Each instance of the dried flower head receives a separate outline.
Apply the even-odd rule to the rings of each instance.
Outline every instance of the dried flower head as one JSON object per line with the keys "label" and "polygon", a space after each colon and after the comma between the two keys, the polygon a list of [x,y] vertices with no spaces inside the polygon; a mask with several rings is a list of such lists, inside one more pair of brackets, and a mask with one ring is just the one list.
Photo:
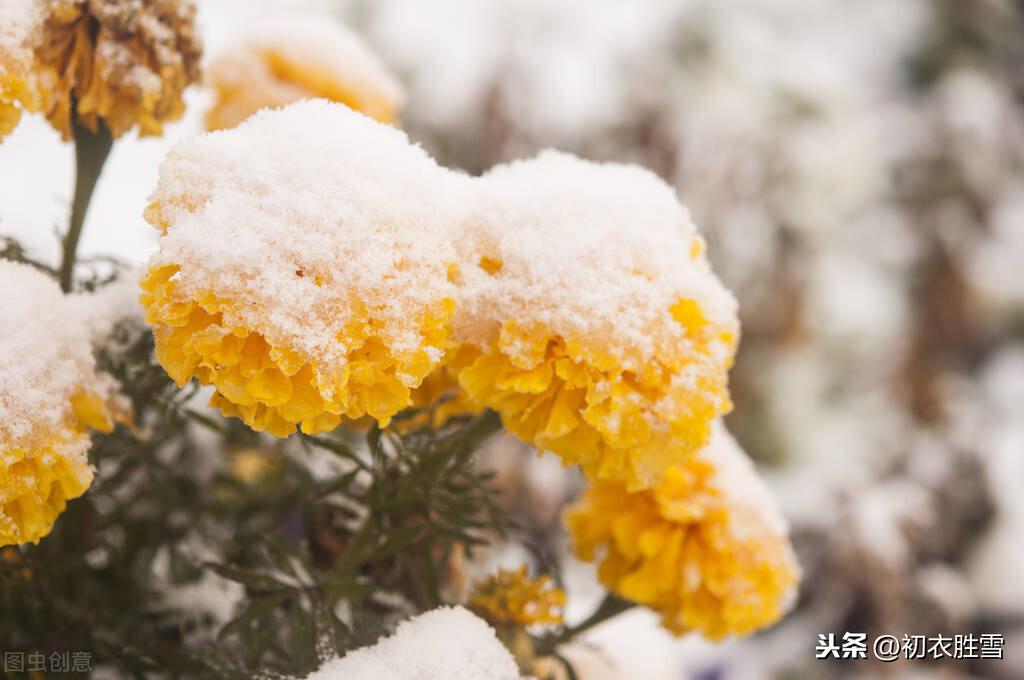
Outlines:
{"label": "dried flower head", "polygon": [[376,122],[341,105],[317,100],[259,113],[241,126],[183,142],[166,158],[147,218],[165,232],[142,285],[147,318],[155,330],[157,359],[180,386],[194,377],[217,388],[210,403],[254,428],[287,437],[300,423],[305,432],[333,429],[343,418],[373,417],[383,424],[411,403],[411,393],[440,363],[447,348],[456,291],[448,276],[455,257],[448,233],[465,179],[440,168],[398,130]]}
{"label": "dried flower head", "polygon": [[86,457],[90,442],[87,427],[109,432],[113,424],[102,395],[106,388],[96,375],[87,330],[64,308],[65,300],[55,282],[32,268],[0,260],[0,290],[19,292],[6,298],[0,308],[0,545],[35,542],[49,533],[57,516],[65,509],[66,501],[84,494],[94,475]]}
{"label": "dried flower head", "polygon": [[212,62],[207,71],[209,80],[218,98],[206,118],[207,129],[214,130],[233,127],[263,108],[277,108],[306,98],[323,98],[340,103],[385,123],[394,122],[403,96],[401,88],[392,74],[360,37],[343,25],[320,17],[301,19],[287,18],[278,20],[256,32],[243,43]]}
{"label": "dried flower head", "polygon": [[592,163],[557,152],[546,152],[534,159],[497,167],[480,179],[479,212],[467,219],[467,235],[460,241],[459,300],[454,337],[460,348],[448,363],[470,401],[499,411],[506,429],[539,447],[559,454],[567,464],[579,463],[592,478],[625,480],[631,489],[656,484],[664,470],[706,443],[711,421],[731,408],[726,381],[739,333],[735,301],[710,270],[703,253],[703,242],[672,189],[651,173],[634,166]]}
{"label": "dried flower head", "polygon": [[525,565],[516,570],[500,569],[493,575],[475,584],[469,603],[469,608],[493,624],[506,623],[524,627],[529,625],[562,624],[566,593],[553,585],[548,574],[534,579],[528,578]]}
{"label": "dried flower head", "polygon": [[[20,58],[19,76],[0,78],[18,86],[17,92],[5,86],[28,110],[41,110],[66,140],[71,137],[73,117],[95,133],[101,121],[117,137],[137,126],[141,135],[161,135],[163,122],[180,117],[184,110],[182,89],[197,80],[201,50],[194,26],[195,6],[191,0],[9,0],[22,28],[16,39],[0,41],[16,45],[19,50],[32,49],[29,63]],[[0,128],[11,126],[10,93],[0,94]]]}
{"label": "dried flower head", "polygon": [[792,601],[800,573],[788,541],[786,525],[749,460],[722,426],[715,426],[711,442],[695,456],[670,468],[660,483],[652,489],[631,493],[622,482],[596,481],[565,515],[577,555],[583,560],[599,560],[599,578],[613,593],[660,612],[664,626],[677,635],[695,630],[712,639],[749,633],[779,619]]}

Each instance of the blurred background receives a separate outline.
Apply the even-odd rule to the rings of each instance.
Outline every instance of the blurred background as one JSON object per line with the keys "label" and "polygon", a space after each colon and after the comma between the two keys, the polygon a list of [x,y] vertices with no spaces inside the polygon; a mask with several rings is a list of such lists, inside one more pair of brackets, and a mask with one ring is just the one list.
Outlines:
{"label": "blurred background", "polygon": [[[554,146],[588,158],[639,162],[674,185],[706,238],[715,268],[740,301],[744,337],[730,383],[736,407],[727,425],[767,475],[790,521],[805,575],[797,608],[782,624],[752,639],[715,646],[695,640],[674,641],[658,629],[654,618],[638,612],[594,631],[585,678],[641,678],[1024,677],[1024,335],[1024,6],[1001,0],[514,0],[198,0],[208,57],[215,57],[246,24],[272,12],[319,13],[352,25],[380,54],[408,90],[400,125],[444,164],[479,173],[494,164]],[[71,186],[72,152],[41,119],[29,116],[0,149],[0,233],[14,235],[40,257],[56,256],[55,229],[64,224]],[[199,131],[210,93],[194,89],[187,117],[162,138],[119,142],[100,182],[83,238],[83,251],[141,262],[155,246],[155,233],[141,218],[162,157],[175,141]],[[817,634],[852,631],[875,635],[997,633],[1006,638],[1003,662],[945,660],[898,664],[814,660]],[[493,454],[539,542],[559,546],[558,507],[575,492],[575,479],[550,460],[507,449]],[[595,594],[582,575],[572,603],[583,614]]]}

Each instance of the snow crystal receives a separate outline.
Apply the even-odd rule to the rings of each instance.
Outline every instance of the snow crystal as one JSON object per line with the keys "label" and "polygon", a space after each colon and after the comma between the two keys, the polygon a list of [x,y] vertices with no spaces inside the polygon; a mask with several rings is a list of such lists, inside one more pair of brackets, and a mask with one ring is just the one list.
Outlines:
{"label": "snow crystal", "polygon": [[308,680],[517,680],[519,676],[515,662],[486,623],[460,606],[433,610],[401,624],[395,634],[370,647],[357,650],[338,660],[329,661],[316,672],[308,676]]}
{"label": "snow crystal", "polygon": [[64,431],[69,414],[69,401],[73,394],[84,386],[94,385],[94,363],[86,328],[69,313],[67,301],[54,281],[30,266],[0,260],[0,449],[12,447],[37,449],[49,443],[55,434]]}
{"label": "snow crystal", "polygon": [[447,272],[455,257],[447,231],[455,221],[465,178],[438,167],[424,151],[410,143],[403,132],[378,123],[341,105],[316,100],[258,113],[237,128],[203,135],[178,144],[161,165],[159,185],[151,197],[160,223],[169,227],[150,265],[185,264],[175,279],[178,289],[191,300],[208,293],[233,303],[224,315],[229,324],[257,331],[275,345],[290,347],[320,361],[343,367],[348,348],[338,340],[358,301],[372,311],[381,336],[394,350],[412,350],[418,347],[422,311],[455,294]]}
{"label": "snow crystal", "polygon": [[479,179],[476,213],[467,220],[467,232],[461,241],[460,306],[456,316],[456,339],[484,345],[494,340],[495,321],[514,320],[526,329],[538,325],[561,337],[580,339],[638,363],[646,361],[661,347],[684,342],[684,328],[671,320],[669,309],[681,299],[696,300],[708,322],[736,330],[736,302],[711,271],[703,256],[691,257],[702,246],[692,221],[673,190],[653,173],[634,165],[589,162],[561,152],[547,151],[533,159],[498,166]]}

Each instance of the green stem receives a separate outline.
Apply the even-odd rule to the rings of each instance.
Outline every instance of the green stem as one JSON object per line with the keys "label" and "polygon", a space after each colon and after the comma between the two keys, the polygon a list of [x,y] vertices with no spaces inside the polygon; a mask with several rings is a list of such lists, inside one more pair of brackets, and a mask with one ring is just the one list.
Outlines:
{"label": "green stem", "polygon": [[592,615],[576,626],[567,628],[560,633],[541,639],[537,645],[538,654],[550,654],[560,645],[573,639],[592,628],[635,606],[635,604],[610,594],[609,593]]}
{"label": "green stem", "polygon": [[112,146],[113,139],[111,134],[101,120],[98,124],[96,132],[92,132],[73,117],[72,122],[76,164],[75,188],[68,231],[64,237],[62,257],[59,275],[61,287],[66,292],[71,291],[77,248],[88,209],[95,187]]}
{"label": "green stem", "polygon": [[489,437],[502,429],[501,417],[495,412],[490,410],[485,410],[459,430],[438,442],[438,449],[444,452],[443,458],[446,461],[459,452],[474,451]]}

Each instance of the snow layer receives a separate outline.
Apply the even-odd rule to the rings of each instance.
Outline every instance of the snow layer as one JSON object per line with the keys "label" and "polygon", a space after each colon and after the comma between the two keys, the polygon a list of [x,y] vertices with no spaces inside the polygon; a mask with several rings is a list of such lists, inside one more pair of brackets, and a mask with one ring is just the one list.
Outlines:
{"label": "snow layer", "polygon": [[125,274],[115,281],[92,292],[72,293],[68,299],[69,312],[83,324],[93,345],[98,346],[108,341],[110,335],[118,324],[124,322],[140,325],[144,324],[142,308],[138,298],[138,272],[133,271]]}
{"label": "snow layer", "polygon": [[66,300],[54,281],[30,266],[0,260],[0,451],[13,447],[36,449],[48,444],[55,434],[63,431],[69,418],[71,396],[81,388],[94,386],[94,363],[86,327],[69,314]]}
{"label": "snow layer", "polygon": [[337,104],[315,100],[297,103],[283,110],[261,111],[239,127],[190,139],[177,145],[161,165],[159,185],[151,197],[160,223],[169,227],[150,266],[189,263],[175,278],[182,295],[190,300],[211,294],[232,302],[230,323],[259,332],[273,344],[286,346],[327,364],[344,366],[347,347],[340,340],[357,304],[373,311],[380,333],[394,351],[416,350],[423,311],[455,293],[447,272],[455,257],[447,232],[454,221],[465,178],[441,168],[402,133]]}
{"label": "snow layer", "polygon": [[29,39],[33,32],[39,27],[42,17],[42,3],[37,0],[4,0],[0,17],[0,74],[5,67],[5,60],[10,59],[24,61],[30,58]]}
{"label": "snow layer", "polygon": [[[459,310],[456,317],[456,339],[485,345],[492,340],[496,321],[513,320],[526,329],[536,325],[565,338],[582,340],[616,356],[626,355],[639,364],[653,357],[657,351],[686,342],[683,326],[672,322],[669,309],[681,299],[696,300],[707,322],[738,332],[735,300],[714,275],[700,251],[704,248],[688,213],[670,186],[649,171],[634,165],[590,162],[561,152],[547,151],[532,159],[498,166],[479,179],[477,213],[470,218],[460,244],[461,271]],[[723,344],[719,351],[732,351]]]}
{"label": "snow layer", "polygon": [[442,607],[402,623],[394,634],[372,646],[351,652],[345,658],[330,661],[310,676],[306,680],[517,680],[519,675],[515,662],[486,623],[461,607],[446,608]]}

